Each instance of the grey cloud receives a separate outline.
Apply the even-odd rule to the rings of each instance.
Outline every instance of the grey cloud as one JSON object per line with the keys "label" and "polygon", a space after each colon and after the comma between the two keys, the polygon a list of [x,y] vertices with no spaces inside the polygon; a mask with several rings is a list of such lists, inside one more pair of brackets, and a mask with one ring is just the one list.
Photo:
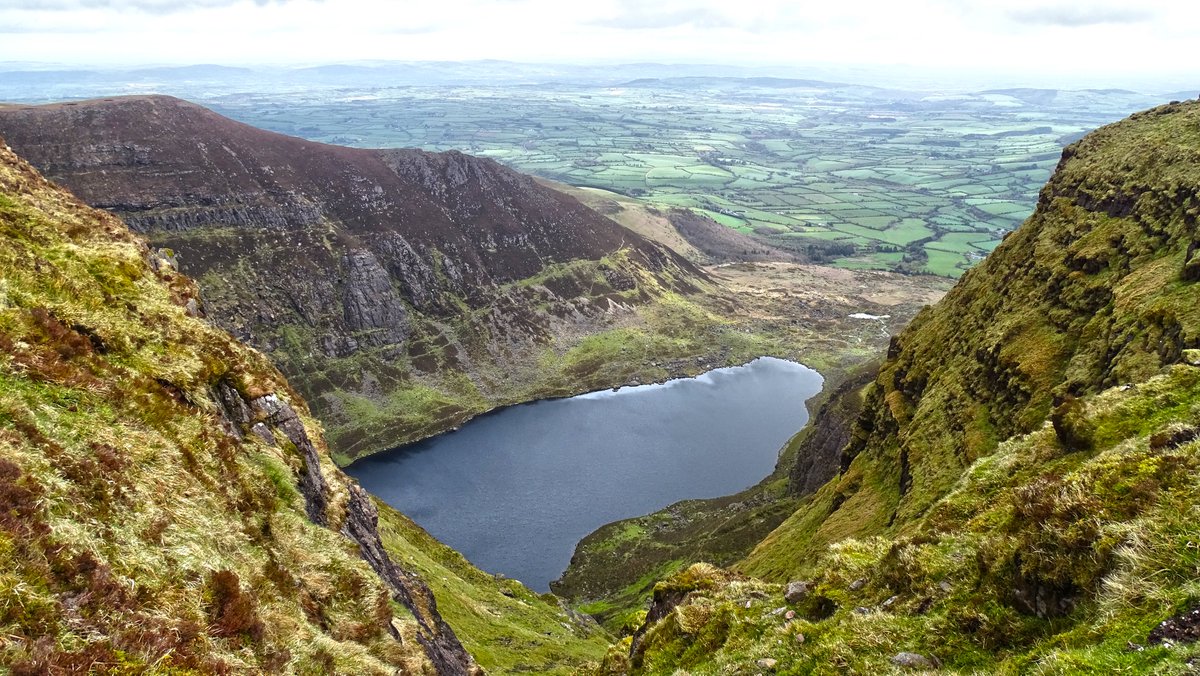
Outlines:
{"label": "grey cloud", "polygon": [[1051,5],[1040,7],[1011,11],[1007,15],[1016,22],[1025,24],[1070,27],[1080,27],[1105,24],[1126,24],[1146,21],[1154,18],[1154,12],[1148,8],[1128,7],[1091,7],[1080,5]]}

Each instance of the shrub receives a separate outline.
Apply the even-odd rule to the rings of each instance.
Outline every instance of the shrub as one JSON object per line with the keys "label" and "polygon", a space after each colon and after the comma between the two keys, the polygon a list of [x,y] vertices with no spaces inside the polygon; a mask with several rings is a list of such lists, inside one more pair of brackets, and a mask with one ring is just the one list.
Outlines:
{"label": "shrub", "polygon": [[257,605],[252,597],[242,592],[239,578],[235,572],[227,570],[212,572],[208,584],[211,595],[211,601],[209,605],[210,631],[213,635],[224,638],[244,636],[256,642],[262,639],[264,626],[257,613]]}

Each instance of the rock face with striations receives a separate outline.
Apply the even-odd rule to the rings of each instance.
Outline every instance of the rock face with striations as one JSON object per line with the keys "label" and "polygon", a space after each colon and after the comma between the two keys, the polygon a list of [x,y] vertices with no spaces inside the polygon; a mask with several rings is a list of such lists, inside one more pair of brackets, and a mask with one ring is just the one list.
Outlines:
{"label": "rock face with striations", "polygon": [[436,154],[413,150],[361,150],[321,144],[258,130],[179,99],[149,95],[40,106],[0,106],[0,132],[19,153],[88,203],[118,215],[153,244],[178,254],[179,266],[203,286],[208,316],[237,336],[269,352],[310,401],[344,459],[442,429],[496,404],[615,383],[580,372],[548,380],[538,367],[548,349],[562,351],[589,334],[638,321],[634,309],[663,293],[695,291],[704,274],[687,262],[564,195],[494,162],[453,152]]}
{"label": "rock face with striations", "polygon": [[[345,326],[352,332],[360,335],[371,344],[379,346],[401,344],[409,333],[407,313],[387,273],[371,251],[364,249],[347,251],[343,259],[343,266],[346,271],[346,278],[343,304]],[[352,354],[358,347],[352,342],[346,351]]]}

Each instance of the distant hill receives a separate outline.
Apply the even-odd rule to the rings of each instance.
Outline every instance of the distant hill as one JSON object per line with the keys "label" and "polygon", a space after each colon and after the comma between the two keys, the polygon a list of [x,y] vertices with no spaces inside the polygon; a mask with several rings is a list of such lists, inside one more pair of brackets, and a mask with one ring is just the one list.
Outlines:
{"label": "distant hill", "polygon": [[184,66],[165,66],[146,68],[141,68],[127,71],[128,75],[136,78],[151,77],[156,78],[207,79],[219,80],[219,79],[252,77],[256,72],[249,68],[227,66],[208,64],[199,64]]}
{"label": "distant hill", "polygon": [[1184,101],[1200,98],[1200,86],[1196,90],[1192,90],[1173,92],[1162,95],[1165,100]]}
{"label": "distant hill", "polygon": [[1058,95],[1058,90],[1054,89],[1020,88],[1010,88],[1008,89],[995,89],[982,91],[981,94],[999,94],[1013,97],[1028,103],[1043,105],[1053,102]]}
{"label": "distant hill", "polygon": [[661,86],[684,87],[713,86],[748,86],[770,88],[806,88],[829,89],[850,87],[872,89],[874,88],[843,83],[804,79],[768,77],[727,77],[705,76],[681,76],[673,77],[640,78],[623,83],[619,86],[636,87],[652,87]]}

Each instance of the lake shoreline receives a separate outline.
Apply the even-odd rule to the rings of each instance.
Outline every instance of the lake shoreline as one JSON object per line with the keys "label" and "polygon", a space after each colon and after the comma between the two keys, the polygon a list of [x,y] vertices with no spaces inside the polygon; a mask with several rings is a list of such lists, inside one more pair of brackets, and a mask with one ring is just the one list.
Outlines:
{"label": "lake shoreline", "polygon": [[377,456],[394,452],[457,432],[472,422],[516,408],[547,402],[567,400],[590,395],[610,392],[617,393],[632,388],[661,386],[676,382],[694,380],[710,373],[742,368],[764,359],[775,359],[799,365],[818,374],[822,381],[822,391],[829,380],[824,373],[809,365],[788,357],[782,357],[770,354],[763,354],[740,363],[714,367],[691,375],[677,375],[647,382],[643,382],[636,378],[628,379],[624,382],[615,386],[583,391],[570,394],[542,396],[519,402],[498,405],[476,413],[454,425],[441,431],[413,439],[402,444],[354,458],[351,462],[338,466],[344,471],[349,471],[352,467]]}
{"label": "lake shoreline", "polygon": [[743,490],[763,480],[776,467],[781,449],[809,421],[808,401],[824,390],[825,376],[801,363],[768,356],[686,377],[596,390],[577,395],[500,407],[473,419],[470,425],[356,461],[347,469],[369,492],[406,514],[438,539],[460,551],[479,568],[521,581],[542,592],[564,571],[580,539],[605,524],[643,514],[680,501],[709,499]]}

